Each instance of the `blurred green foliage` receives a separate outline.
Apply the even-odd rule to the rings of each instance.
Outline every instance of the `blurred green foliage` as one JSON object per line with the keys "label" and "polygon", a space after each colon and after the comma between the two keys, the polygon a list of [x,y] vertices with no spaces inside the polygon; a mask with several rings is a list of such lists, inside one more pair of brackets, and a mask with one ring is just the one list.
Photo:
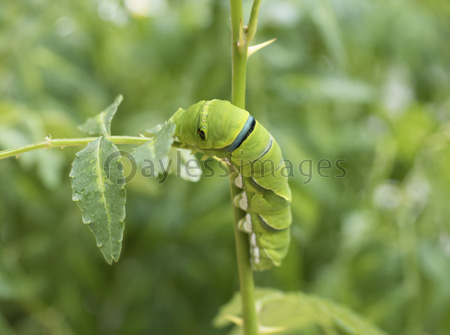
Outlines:
{"label": "blurred green foliage", "polygon": [[[346,308],[322,298],[297,292],[282,292],[275,289],[255,288],[255,300],[261,334],[268,334],[291,335],[295,334],[308,335],[356,335],[360,334],[369,335],[386,335],[386,334],[364,320],[358,315]],[[223,306],[214,320],[214,324],[219,327],[230,324],[232,320],[241,326],[242,304],[239,292],[227,304]],[[240,327],[236,326],[229,335],[242,335],[243,333]]]}
{"label": "blurred green foliage", "polygon": [[[287,290],[300,290],[329,298],[356,310],[391,334],[448,334],[450,330],[450,223],[450,112],[450,46],[450,3],[446,0],[366,0],[266,0],[262,2],[256,44],[277,36],[277,42],[250,58],[248,78],[248,110],[271,131],[296,169],[292,179],[294,224],[291,251],[281,268],[255,275],[257,284]],[[225,334],[228,329],[216,330],[211,323],[218,310],[238,288],[234,250],[232,216],[227,178],[205,178],[193,185],[173,176],[160,186],[157,180],[137,175],[128,186],[126,229],[120,262],[112,266],[106,264],[72,199],[68,173],[77,148],[68,148],[60,152],[56,150],[35,152],[0,162],[0,250],[0,334]],[[114,135],[137,135],[200,99],[230,99],[230,36],[228,3],[221,1],[117,0],[73,1],[26,0],[0,2],[0,148],[9,148],[43,140],[48,133],[55,137],[82,137],[76,126],[108,105],[121,92],[125,98],[111,127]],[[343,158],[346,175],[342,179],[334,162]],[[332,168],[317,170],[321,158],[332,162]]]}

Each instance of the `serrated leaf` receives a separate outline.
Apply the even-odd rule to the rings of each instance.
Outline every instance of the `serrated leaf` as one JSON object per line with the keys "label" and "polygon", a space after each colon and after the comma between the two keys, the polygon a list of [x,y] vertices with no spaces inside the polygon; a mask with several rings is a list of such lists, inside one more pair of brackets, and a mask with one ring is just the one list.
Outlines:
{"label": "serrated leaf", "polygon": [[126,193],[124,187],[124,180],[123,167],[119,161],[120,153],[116,146],[104,137],[100,137],[87,145],[85,149],[77,153],[69,176],[72,178],[73,200],[77,202],[82,212],[83,221],[95,235],[96,241],[106,261],[110,264],[114,261],[118,261],[120,254],[124,228],[125,208]]}
{"label": "serrated leaf", "polygon": [[166,122],[151,140],[144,144],[139,146],[132,151],[131,154],[134,158],[138,166],[142,168],[142,173],[148,176],[156,177],[158,174],[166,172],[170,163],[167,156],[173,142],[174,142],[173,135],[175,131],[175,124]]}
{"label": "serrated leaf", "polygon": [[[333,335],[387,335],[368,321],[349,309],[338,304],[319,297],[309,295],[299,292],[293,292],[285,293],[281,291],[273,289],[260,289],[255,290],[255,302],[260,324],[260,334],[301,335],[318,335],[322,334]],[[232,323],[240,325],[239,319],[242,318],[241,307],[240,294],[237,292],[230,302],[223,306],[214,321],[215,326],[222,327]],[[242,334],[241,330],[235,328],[232,334]]]}
{"label": "serrated leaf", "polygon": [[111,122],[116,112],[118,107],[123,99],[122,94],[116,97],[114,102],[103,111],[94,117],[88,119],[83,125],[79,126],[79,129],[89,135],[96,135],[111,136]]}

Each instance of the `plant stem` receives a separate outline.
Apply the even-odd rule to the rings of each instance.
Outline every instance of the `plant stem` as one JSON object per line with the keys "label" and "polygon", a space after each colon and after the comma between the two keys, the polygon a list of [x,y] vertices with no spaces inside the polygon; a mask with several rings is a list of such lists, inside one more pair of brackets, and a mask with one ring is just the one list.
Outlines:
{"label": "plant stem", "polygon": [[[258,321],[256,313],[254,298],[254,287],[253,274],[250,263],[249,244],[249,235],[240,231],[237,227],[238,221],[246,214],[234,206],[234,221],[235,223],[234,228],[236,248],[236,255],[237,259],[240,285],[241,298],[243,321],[243,329],[245,335],[258,335]],[[234,197],[241,191],[236,188],[232,182],[230,182],[231,200],[233,201]]]}
{"label": "plant stem", "polygon": [[[253,273],[251,267],[249,250],[249,239],[248,234],[240,231],[237,227],[237,223],[246,214],[240,209],[234,206],[234,219],[235,223],[234,227],[238,268],[239,274],[243,321],[243,329],[245,335],[258,335],[258,323],[255,306]],[[247,32],[243,25],[243,15],[242,0],[230,0],[232,33],[232,95],[231,102],[238,107],[245,109],[246,77],[247,55],[248,46],[247,39]],[[252,10],[252,14],[254,25],[253,36],[256,29],[256,22],[257,10],[259,7],[259,1],[255,0]],[[235,186],[233,180],[230,179],[230,190],[232,202],[234,198],[241,190]]]}
{"label": "plant stem", "polygon": [[[97,139],[99,137],[88,137],[86,138],[73,138],[53,139],[47,138],[46,141],[25,146],[17,148],[0,151],[0,159],[17,156],[20,154],[40,149],[51,148],[57,147],[62,148],[70,146],[83,146]],[[147,142],[152,139],[148,137],[115,136],[111,136],[107,138],[115,144],[135,144],[139,145]]]}
{"label": "plant stem", "polygon": [[252,40],[255,35],[257,28],[258,16],[261,0],[254,0],[252,6],[248,27],[247,38],[248,43]]}

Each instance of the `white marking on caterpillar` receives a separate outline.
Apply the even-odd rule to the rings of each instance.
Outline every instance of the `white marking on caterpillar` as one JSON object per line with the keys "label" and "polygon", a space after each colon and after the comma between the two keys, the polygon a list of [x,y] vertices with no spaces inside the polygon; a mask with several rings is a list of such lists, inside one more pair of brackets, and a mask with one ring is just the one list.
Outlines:
{"label": "white marking on caterpillar", "polygon": [[260,251],[258,245],[257,247],[256,238],[256,234],[254,233],[252,233],[250,237],[250,241],[251,245],[253,248],[253,256],[255,264],[258,264],[260,261]]}
{"label": "white marking on caterpillar", "polygon": [[253,252],[254,260],[255,264],[259,264],[260,260],[260,252],[259,247],[255,247],[253,251],[255,252]]}
{"label": "white marking on caterpillar", "polygon": [[242,231],[246,231],[245,230],[246,219],[245,218],[241,218],[238,223],[238,229]]}
{"label": "white marking on caterpillar", "polygon": [[256,235],[257,234],[253,233],[252,232],[250,240],[251,244],[253,247],[257,247],[256,240]]}
{"label": "white marking on caterpillar", "polygon": [[242,176],[243,175],[239,174],[238,175],[234,180],[234,182],[237,187],[242,189],[243,187],[243,181]]}
{"label": "white marking on caterpillar", "polygon": [[252,220],[250,214],[247,214],[247,215],[239,220],[238,225],[238,229],[241,231],[251,234],[252,232]]}
{"label": "white marking on caterpillar", "polygon": [[202,118],[204,114],[205,117],[206,116],[208,115],[208,111],[211,104],[214,100],[209,100],[211,101],[207,101],[203,104],[202,109],[202,115],[203,113]]}
{"label": "white marking on caterpillar", "polygon": [[248,233],[251,233],[252,231],[252,221],[251,216],[250,214],[246,214],[245,219],[244,223],[243,221],[243,226],[242,226],[244,231]]}
{"label": "white marking on caterpillar", "polygon": [[239,206],[242,210],[247,211],[248,207],[248,200],[246,192],[242,192],[242,196],[239,202]]}

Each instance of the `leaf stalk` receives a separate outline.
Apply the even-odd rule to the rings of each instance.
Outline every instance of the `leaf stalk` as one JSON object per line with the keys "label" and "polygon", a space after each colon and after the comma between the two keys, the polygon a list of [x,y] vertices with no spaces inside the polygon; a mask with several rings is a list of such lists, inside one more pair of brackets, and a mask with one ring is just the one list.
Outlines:
{"label": "leaf stalk", "polygon": [[[54,139],[47,137],[45,141],[37,143],[24,146],[17,148],[0,151],[0,159],[12,157],[18,157],[20,154],[32,151],[41,149],[58,148],[62,148],[72,146],[84,146],[97,139],[99,137],[73,138],[68,138]],[[151,137],[147,137],[139,136],[141,137],[125,136],[109,136],[108,139],[115,144],[133,144],[140,145],[146,143],[152,139]]]}

